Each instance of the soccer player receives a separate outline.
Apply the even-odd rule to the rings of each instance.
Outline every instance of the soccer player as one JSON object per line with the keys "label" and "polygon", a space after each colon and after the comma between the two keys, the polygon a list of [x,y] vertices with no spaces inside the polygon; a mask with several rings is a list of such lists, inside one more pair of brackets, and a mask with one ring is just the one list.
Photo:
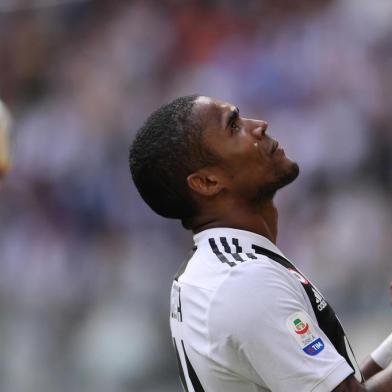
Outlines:
{"label": "soccer player", "polygon": [[278,190],[295,180],[299,172],[298,165],[286,156],[284,149],[267,132],[268,124],[264,121],[241,117],[238,107],[202,95],[178,98],[152,113],[138,133],[130,149],[129,163],[133,179],[144,201],[157,213],[165,217],[180,219],[183,226],[194,232],[194,246],[188,260],[181,266],[173,282],[171,297],[170,325],[184,391],[233,392],[280,391],[286,392],[327,391],[392,391],[391,343],[389,338],[374,356],[367,359],[361,373],[369,380],[365,383],[353,356],[343,329],[333,310],[321,293],[276,246],[278,213],[274,203],[274,196]]}
{"label": "soccer player", "polygon": [[5,176],[9,169],[10,160],[9,157],[9,139],[10,117],[9,112],[0,99],[0,180]]}

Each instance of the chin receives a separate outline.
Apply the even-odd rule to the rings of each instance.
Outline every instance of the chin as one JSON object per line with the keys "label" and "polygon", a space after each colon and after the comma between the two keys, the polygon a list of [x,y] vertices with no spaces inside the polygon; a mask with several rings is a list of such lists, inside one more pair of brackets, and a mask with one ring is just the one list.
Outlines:
{"label": "chin", "polygon": [[283,184],[283,186],[285,186],[289,184],[295,180],[299,175],[300,171],[299,166],[296,162],[290,161],[289,160],[290,163],[288,168],[287,169],[286,173],[283,174],[281,180]]}
{"label": "chin", "polygon": [[263,184],[262,188],[260,188],[256,195],[255,200],[260,200],[272,198],[278,190],[288,185],[294,181],[298,176],[300,171],[297,163],[292,161],[288,160],[287,164],[276,173],[275,180],[268,184]]}
{"label": "chin", "polygon": [[296,162],[290,161],[289,162],[288,168],[287,166],[284,171],[282,171],[278,177],[279,178],[276,184],[277,187],[276,190],[280,189],[288,185],[294,181],[299,175],[300,169],[299,171],[299,166]]}

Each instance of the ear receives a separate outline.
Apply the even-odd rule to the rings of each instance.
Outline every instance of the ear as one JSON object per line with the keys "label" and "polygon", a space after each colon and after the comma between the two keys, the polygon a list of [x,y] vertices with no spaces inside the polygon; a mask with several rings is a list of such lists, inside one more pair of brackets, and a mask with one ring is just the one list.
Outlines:
{"label": "ear", "polygon": [[205,196],[213,196],[217,194],[222,190],[223,186],[218,176],[206,170],[201,169],[196,172],[191,174],[187,178],[187,182],[189,187],[195,192],[200,195]]}

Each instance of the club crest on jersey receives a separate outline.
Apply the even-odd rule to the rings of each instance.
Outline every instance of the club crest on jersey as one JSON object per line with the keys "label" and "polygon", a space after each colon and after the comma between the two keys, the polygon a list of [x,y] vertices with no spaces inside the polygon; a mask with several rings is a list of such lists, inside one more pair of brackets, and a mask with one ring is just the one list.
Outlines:
{"label": "club crest on jersey", "polygon": [[317,332],[308,314],[304,312],[296,312],[287,318],[286,325],[289,330],[291,334],[295,339],[305,354],[313,356],[317,355],[323,350],[325,346],[323,341]]}

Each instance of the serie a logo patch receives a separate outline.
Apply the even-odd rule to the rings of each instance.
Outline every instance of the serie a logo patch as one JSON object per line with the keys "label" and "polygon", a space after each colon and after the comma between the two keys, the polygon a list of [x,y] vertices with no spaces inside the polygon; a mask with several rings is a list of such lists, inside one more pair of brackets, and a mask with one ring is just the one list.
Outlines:
{"label": "serie a logo patch", "polygon": [[325,345],[323,341],[317,332],[308,314],[304,312],[296,312],[287,318],[286,325],[292,335],[298,343],[303,351],[308,355],[314,356],[318,354],[324,350]]}

